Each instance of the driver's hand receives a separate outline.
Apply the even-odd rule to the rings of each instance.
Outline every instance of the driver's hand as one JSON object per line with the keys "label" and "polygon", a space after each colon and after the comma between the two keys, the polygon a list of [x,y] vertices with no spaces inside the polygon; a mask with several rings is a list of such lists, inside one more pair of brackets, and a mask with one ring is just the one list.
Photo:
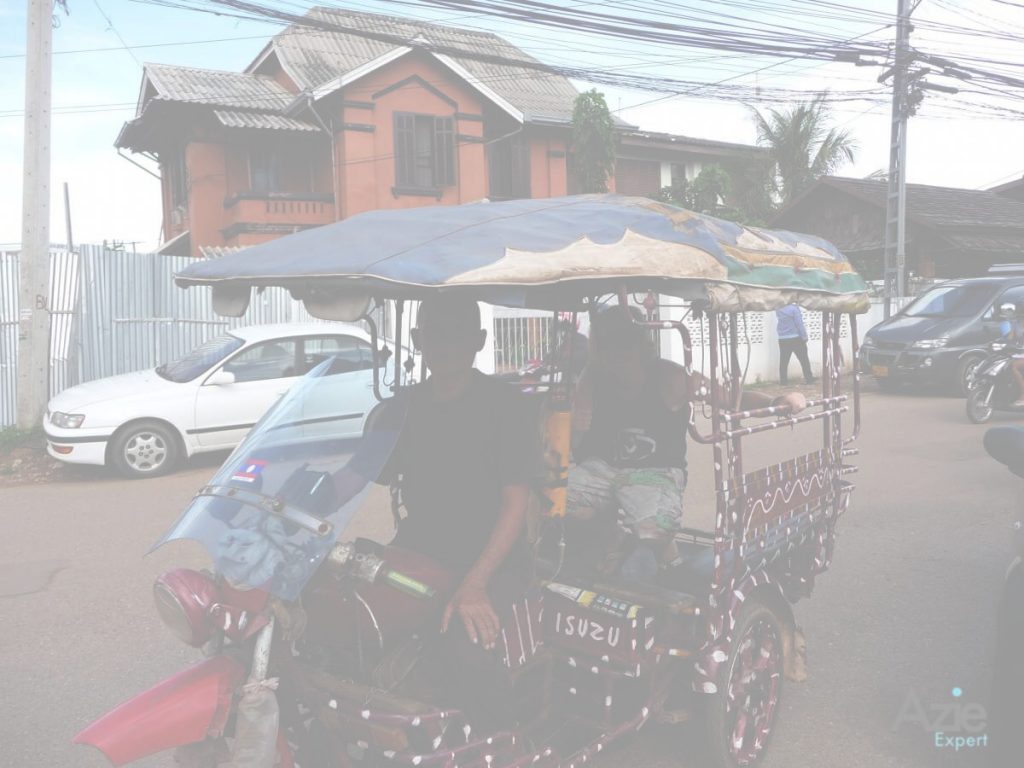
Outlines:
{"label": "driver's hand", "polygon": [[801,392],[791,392],[777,398],[774,404],[778,406],[788,406],[790,410],[790,414],[796,414],[806,409],[807,405],[807,399]]}
{"label": "driver's hand", "polygon": [[474,643],[482,645],[487,650],[493,649],[500,631],[500,623],[485,588],[475,583],[464,582],[459,588],[446,607],[442,619],[442,632],[446,632],[451,620],[456,614],[462,621],[469,639]]}

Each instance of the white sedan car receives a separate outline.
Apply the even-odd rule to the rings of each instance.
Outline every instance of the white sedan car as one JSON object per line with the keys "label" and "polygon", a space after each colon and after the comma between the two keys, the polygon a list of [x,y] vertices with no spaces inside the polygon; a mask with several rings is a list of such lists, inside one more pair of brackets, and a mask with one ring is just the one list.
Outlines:
{"label": "white sedan car", "polygon": [[112,466],[129,477],[157,476],[169,470],[183,457],[235,447],[266,411],[300,377],[327,358],[334,357],[343,372],[332,380],[337,382],[336,397],[353,435],[361,434],[365,418],[376,402],[373,390],[373,354],[369,335],[357,326],[341,323],[319,324],[308,323],[238,328],[208,341],[181,359],[153,369],[88,382],[65,390],[50,400],[44,424],[49,454],[63,462]]}

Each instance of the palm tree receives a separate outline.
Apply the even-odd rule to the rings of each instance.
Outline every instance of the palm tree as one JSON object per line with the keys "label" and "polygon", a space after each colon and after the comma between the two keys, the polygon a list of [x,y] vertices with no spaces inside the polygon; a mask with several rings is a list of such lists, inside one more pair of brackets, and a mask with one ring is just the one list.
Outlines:
{"label": "palm tree", "polygon": [[767,147],[775,164],[776,188],[784,203],[792,200],[821,176],[832,174],[845,163],[854,161],[857,144],[847,131],[827,126],[830,115],[824,92],[811,100],[799,103],[785,110],[770,109],[766,116],[755,110],[759,145]]}

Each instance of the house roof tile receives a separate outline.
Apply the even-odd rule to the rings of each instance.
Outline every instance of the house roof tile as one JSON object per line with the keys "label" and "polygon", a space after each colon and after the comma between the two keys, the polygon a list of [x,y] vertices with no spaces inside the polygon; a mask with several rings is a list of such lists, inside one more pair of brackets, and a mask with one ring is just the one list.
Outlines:
{"label": "house roof tile", "polygon": [[[459,50],[478,56],[497,57],[539,64],[538,61],[495,34],[434,24],[411,19],[337,9],[318,7],[306,14],[317,27],[293,25],[275,37],[271,45],[286,72],[304,89],[312,89],[326,84],[407,44],[418,45],[440,49],[481,84],[489,88],[522,112],[527,120],[570,121],[577,91],[566,78],[523,65],[492,62],[458,55]],[[363,33],[378,35],[388,39],[369,39]]]}
{"label": "house roof tile", "polygon": [[250,128],[254,129],[314,132],[321,130],[315,124],[305,121],[274,114],[247,112],[228,110],[214,110],[214,114],[220,124],[230,128]]}
{"label": "house roof tile", "polygon": [[267,76],[160,64],[145,64],[145,76],[156,92],[156,97],[168,101],[213,105],[251,110],[279,112],[285,109],[293,99],[293,95],[275,80]]}
{"label": "house roof tile", "polygon": [[731,150],[753,155],[768,156],[767,148],[746,144],[742,144],[661,132],[641,130],[637,128],[627,128],[621,132],[621,138],[625,143],[667,145],[683,149],[695,147]]}
{"label": "house roof tile", "polygon": [[[993,254],[1024,255],[1024,202],[1005,197],[990,190],[978,190],[907,183],[906,200],[908,221],[917,226],[908,229],[908,243],[924,229],[936,235],[952,250]],[[885,212],[889,185],[885,180],[832,177],[825,176],[773,217],[773,225],[791,227],[808,226],[801,216],[807,202],[819,200],[821,191],[831,188],[863,201]],[[879,250],[884,247],[884,231],[851,233],[849,241],[837,244],[846,251]]]}
{"label": "house roof tile", "polygon": [[[1000,195],[988,190],[975,190],[918,184],[907,184],[907,211],[908,217],[941,229],[964,227],[1005,228],[1020,229],[1024,234],[1024,203]],[[882,208],[886,206],[888,186],[884,180],[823,177],[819,183],[850,193]]]}

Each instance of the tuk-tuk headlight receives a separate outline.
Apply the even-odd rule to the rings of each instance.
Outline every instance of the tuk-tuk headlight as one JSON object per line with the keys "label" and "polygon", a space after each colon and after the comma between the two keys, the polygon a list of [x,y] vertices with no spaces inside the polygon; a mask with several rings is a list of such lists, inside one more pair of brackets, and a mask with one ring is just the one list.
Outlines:
{"label": "tuk-tuk headlight", "polygon": [[948,337],[940,337],[935,339],[926,339],[917,341],[912,344],[912,347],[916,349],[935,349],[944,347],[948,345],[949,341]]}
{"label": "tuk-tuk headlight", "polygon": [[864,347],[874,347],[875,343],[872,337],[866,336],[861,346]]}
{"label": "tuk-tuk headlight", "polygon": [[187,644],[198,648],[205,644],[213,634],[215,627],[212,611],[218,600],[219,589],[207,575],[190,569],[176,569],[159,576],[154,585],[154,598],[157,610],[165,625],[180,639]]}

